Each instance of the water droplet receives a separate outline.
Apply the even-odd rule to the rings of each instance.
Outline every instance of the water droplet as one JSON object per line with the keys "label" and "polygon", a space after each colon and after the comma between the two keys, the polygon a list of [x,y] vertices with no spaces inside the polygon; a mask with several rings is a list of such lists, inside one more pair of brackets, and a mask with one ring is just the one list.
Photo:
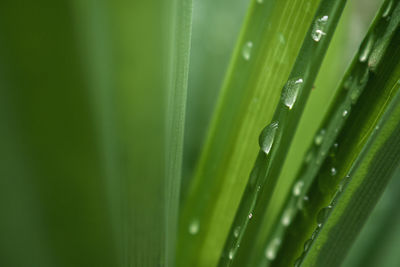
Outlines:
{"label": "water droplet", "polygon": [[281,222],[283,226],[289,226],[291,222],[292,216],[292,210],[290,209],[286,209],[288,210],[285,210],[282,216]]}
{"label": "water droplet", "polygon": [[275,259],[277,252],[281,243],[281,240],[278,238],[274,238],[270,243],[267,248],[265,252],[265,255],[267,259],[271,260],[271,261]]}
{"label": "water droplet", "polygon": [[334,143],[333,146],[336,150],[338,147],[338,143]]}
{"label": "water droplet", "polygon": [[253,43],[251,41],[247,41],[249,42],[246,42],[242,50],[242,55],[245,60],[248,61],[250,60],[252,47],[253,47]]}
{"label": "water droplet", "polygon": [[198,219],[196,219],[192,221],[189,226],[189,233],[192,235],[196,235],[199,231],[200,227],[200,223]]}
{"label": "water droplet", "polygon": [[359,57],[359,61],[361,62],[365,62],[367,61],[373,47],[375,40],[374,41],[374,36],[371,34],[370,34],[367,40],[362,43],[360,50]]}
{"label": "water droplet", "polygon": [[238,227],[235,227],[234,232],[234,237],[237,238],[239,237],[241,227],[240,226],[236,226]]}
{"label": "water droplet", "polygon": [[317,223],[320,228],[324,222],[325,222],[329,215],[330,211],[332,207],[331,206],[327,206],[329,207],[326,207],[320,210],[318,214],[317,215]]}
{"label": "water droplet", "polygon": [[312,233],[311,238],[311,240],[314,240],[316,237],[318,233],[318,231],[316,230]]}
{"label": "water droplet", "polygon": [[290,111],[297,99],[298,94],[301,88],[303,83],[303,79],[299,78],[298,79],[294,79],[288,80],[288,81],[285,85],[282,92],[282,98],[284,105],[288,107]]}
{"label": "water droplet", "polygon": [[302,258],[301,257],[297,259],[294,264],[294,267],[300,267],[302,262]]}
{"label": "water droplet", "polygon": [[355,101],[357,101],[360,94],[361,93],[359,89],[355,89],[351,91],[350,94],[350,98],[353,104],[357,102]]}
{"label": "water droplet", "polygon": [[232,248],[229,252],[228,256],[231,261],[234,257],[234,251]]}
{"label": "water droplet", "polygon": [[346,117],[348,115],[348,111],[346,110],[345,109],[342,113],[342,117]]}
{"label": "water droplet", "polygon": [[251,219],[252,219],[253,215],[252,213],[249,213],[248,218]]}
{"label": "water droplet", "polygon": [[262,0],[257,0],[256,2],[259,4],[263,4],[264,1]]}
{"label": "water droplet", "polygon": [[308,239],[304,244],[304,251],[308,251],[308,250],[310,247],[312,243],[312,239]]}
{"label": "water droplet", "polygon": [[302,180],[298,180],[300,181],[297,181],[293,188],[293,195],[295,196],[299,196],[301,193],[302,187],[304,186],[304,182]]}
{"label": "water droplet", "polygon": [[351,85],[353,82],[353,76],[348,76],[345,81],[344,80],[343,86],[345,89],[349,89]]}
{"label": "water droplet", "polygon": [[322,17],[317,19],[314,23],[313,28],[311,34],[312,39],[316,42],[319,42],[324,35],[326,35],[326,32],[325,34],[324,29],[328,20],[328,16],[324,16]]}
{"label": "water droplet", "polygon": [[278,122],[272,122],[263,129],[259,137],[259,144],[260,148],[265,154],[269,154],[270,151],[275,137],[276,131],[278,127]]}
{"label": "water droplet", "polygon": [[321,145],[325,134],[325,130],[323,129],[320,130],[320,131],[315,137],[314,141],[317,146]]}
{"label": "water droplet", "polygon": [[330,171],[331,175],[333,176],[337,174],[337,169],[334,167],[332,167]]}
{"label": "water droplet", "polygon": [[308,196],[304,196],[303,199],[299,199],[297,202],[297,206],[299,210],[300,208],[300,210],[304,208],[304,203],[308,201],[309,200]]}
{"label": "water droplet", "polygon": [[393,4],[393,0],[388,2],[386,7],[382,14],[383,19],[384,18],[388,17],[392,10]]}

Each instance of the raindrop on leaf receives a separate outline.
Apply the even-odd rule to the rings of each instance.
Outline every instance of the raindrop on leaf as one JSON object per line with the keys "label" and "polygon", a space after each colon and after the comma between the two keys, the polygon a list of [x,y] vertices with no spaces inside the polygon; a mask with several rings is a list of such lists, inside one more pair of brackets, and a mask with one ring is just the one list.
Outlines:
{"label": "raindrop on leaf", "polygon": [[284,87],[282,91],[282,100],[285,106],[286,106],[290,109],[292,109],[297,99],[298,94],[303,85],[303,79],[299,78],[298,79],[294,79],[288,80]]}

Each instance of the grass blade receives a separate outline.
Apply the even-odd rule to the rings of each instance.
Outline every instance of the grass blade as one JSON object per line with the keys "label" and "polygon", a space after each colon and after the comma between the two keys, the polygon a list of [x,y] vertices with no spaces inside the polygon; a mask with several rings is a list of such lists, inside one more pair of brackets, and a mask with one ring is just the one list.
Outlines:
{"label": "grass blade", "polygon": [[310,245],[309,251],[305,254],[301,260],[305,266],[337,266],[341,263],[376,203],[382,194],[386,186],[394,174],[400,163],[400,93],[397,94],[388,109],[378,123],[378,127],[370,137],[365,147],[353,165],[343,184],[343,188],[340,188],[332,200],[332,206],[326,222],[318,228],[316,238]]}
{"label": "grass blade", "polygon": [[400,260],[400,256],[397,252],[397,244],[399,243],[400,233],[400,214],[397,207],[400,200],[400,196],[398,193],[398,189],[400,186],[400,168],[398,168],[396,174],[392,177],[390,182],[387,186],[382,198],[378,202],[366,224],[357,238],[342,266],[347,267],[366,266],[364,267],[385,266],[396,266]]}

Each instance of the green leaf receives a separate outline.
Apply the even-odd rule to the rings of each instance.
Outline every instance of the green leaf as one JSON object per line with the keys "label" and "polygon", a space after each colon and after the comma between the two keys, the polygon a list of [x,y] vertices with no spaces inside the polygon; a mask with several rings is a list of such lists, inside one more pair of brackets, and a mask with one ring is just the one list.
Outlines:
{"label": "green leaf", "polygon": [[[400,163],[400,92],[395,97],[380,121],[377,123],[377,128],[370,137],[360,155],[352,165],[348,175],[344,178],[343,187],[339,189],[332,201],[332,207],[328,206],[329,211],[327,221],[323,225],[318,228],[316,238],[310,245],[309,251],[307,252],[302,260],[305,266],[338,266],[342,261],[368,217],[385,188],[388,183],[394,174]],[[399,83],[396,87],[400,87]]]}
{"label": "green leaf", "polygon": [[387,186],[383,195],[372,212],[366,224],[362,229],[353,246],[350,250],[348,255],[342,265],[346,267],[361,266],[369,267],[378,266],[396,266],[400,259],[400,256],[397,252],[397,244],[399,243],[400,233],[400,213],[397,212],[397,206],[400,200],[400,196],[398,193],[398,189],[400,185],[400,169],[399,167]]}

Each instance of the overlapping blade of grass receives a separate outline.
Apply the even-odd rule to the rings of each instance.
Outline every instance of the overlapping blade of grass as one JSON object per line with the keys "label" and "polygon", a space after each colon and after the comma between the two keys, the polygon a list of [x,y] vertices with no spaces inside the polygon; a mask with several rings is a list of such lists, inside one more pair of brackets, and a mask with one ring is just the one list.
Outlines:
{"label": "overlapping blade of grass", "polygon": [[317,10],[314,17],[287,82],[282,90],[281,102],[277,107],[271,123],[264,128],[259,137],[260,150],[233,222],[218,266],[230,266],[235,260],[237,250],[251,251],[253,246],[240,246],[245,235],[248,240],[255,240],[260,229],[262,220],[258,220],[253,223],[250,223],[253,218],[263,214],[265,205],[268,205],[296,128],[326,51],[344,7],[346,1],[322,1]]}
{"label": "overlapping blade of grass", "polygon": [[[396,96],[381,119],[378,123],[374,132],[369,138],[363,150],[360,155],[351,167],[349,172],[338,189],[329,206],[320,211],[318,219],[319,223],[317,228],[314,233],[314,239],[306,244],[309,248],[298,261],[299,265],[302,261],[305,266],[339,266],[384,190],[389,181],[394,175],[400,163],[400,91],[397,91]],[[396,87],[400,87],[399,83]]]}
{"label": "overlapping blade of grass", "polygon": [[189,77],[187,105],[185,128],[183,170],[181,197],[182,202],[186,198],[200,152],[204,144],[208,126],[219,94],[226,70],[242,25],[248,4],[248,0],[233,1],[231,0],[203,0],[193,2],[193,29]]}
{"label": "overlapping blade of grass", "polygon": [[172,0],[172,3],[165,3],[164,8],[171,8],[167,15],[168,20],[170,21],[169,30],[164,38],[170,40],[167,53],[170,57],[166,68],[170,71],[167,82],[167,89],[166,124],[165,134],[166,142],[165,153],[166,151],[165,196],[165,208],[164,212],[165,218],[164,232],[165,238],[165,248],[164,253],[165,266],[176,266],[176,251],[178,230],[178,216],[182,170],[183,150],[184,130],[187,92],[191,38],[192,22],[192,0]]}
{"label": "overlapping blade of grass", "polygon": [[[331,198],[340,179],[349,169],[360,152],[368,137],[373,132],[373,126],[379,118],[397,89],[396,85],[398,74],[398,49],[396,45],[399,37],[398,28],[399,20],[395,9],[388,10],[388,1],[383,6],[364,41],[358,54],[343,81],[325,121],[315,139],[315,143],[307,155],[303,166],[293,187],[293,192],[288,198],[286,204],[266,245],[266,258],[261,261],[274,260],[277,248],[282,247],[273,265],[284,266],[294,262],[295,258],[292,254],[300,254],[304,243],[311,234],[318,210],[327,205]],[[293,225],[287,228],[290,223]]]}
{"label": "overlapping blade of grass", "polygon": [[196,173],[181,216],[179,237],[180,237],[178,258],[181,266],[215,266],[218,260],[242,193],[247,182],[248,176],[258,150],[257,140],[258,134],[264,125],[271,120],[275,108],[280,96],[280,91],[288,76],[319,1],[253,1],[251,5],[223,87],[220,99]]}
{"label": "overlapping blade of grass", "polygon": [[344,267],[371,267],[380,266],[385,267],[396,266],[400,261],[400,256],[398,252],[398,245],[400,241],[400,213],[398,207],[398,203],[400,203],[400,195],[398,191],[400,187],[400,167],[399,167],[386,188],[384,193],[371,214],[366,224],[357,238],[353,246],[349,251],[348,255],[342,265]]}

